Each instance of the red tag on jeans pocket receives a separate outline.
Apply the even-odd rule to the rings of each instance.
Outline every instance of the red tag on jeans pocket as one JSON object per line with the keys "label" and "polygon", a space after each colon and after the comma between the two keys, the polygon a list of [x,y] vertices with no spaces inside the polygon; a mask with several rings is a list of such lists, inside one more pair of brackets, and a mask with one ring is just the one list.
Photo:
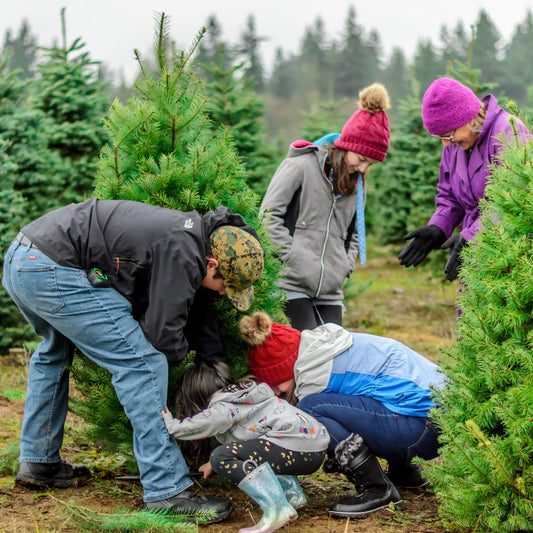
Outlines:
{"label": "red tag on jeans pocket", "polygon": [[36,259],[36,255],[31,255],[30,254],[29,259]]}

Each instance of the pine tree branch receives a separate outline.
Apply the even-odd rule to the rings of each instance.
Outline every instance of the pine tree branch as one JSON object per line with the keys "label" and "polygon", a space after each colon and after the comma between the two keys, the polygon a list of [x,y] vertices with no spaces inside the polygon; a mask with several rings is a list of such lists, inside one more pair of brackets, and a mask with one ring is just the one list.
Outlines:
{"label": "pine tree branch", "polygon": [[494,450],[491,442],[481,430],[477,423],[473,420],[466,420],[466,425],[470,433],[478,440],[481,445],[483,445],[493,459],[494,463],[506,479],[511,486],[513,490],[523,496],[527,496],[527,494],[522,487],[518,484],[507,470]]}

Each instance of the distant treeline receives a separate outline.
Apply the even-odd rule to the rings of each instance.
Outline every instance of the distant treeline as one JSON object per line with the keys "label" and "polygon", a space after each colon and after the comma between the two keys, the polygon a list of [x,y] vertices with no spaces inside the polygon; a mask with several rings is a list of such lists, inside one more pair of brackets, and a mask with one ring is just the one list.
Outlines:
{"label": "distant treeline", "polygon": [[[213,64],[226,69],[242,64],[240,73],[253,83],[254,91],[264,97],[266,102],[266,120],[269,138],[286,141],[296,135],[302,122],[302,112],[307,112],[320,102],[348,99],[352,109],[360,89],[375,81],[383,82],[389,91],[392,103],[391,114],[394,120],[397,114],[398,102],[411,95],[420,96],[434,79],[445,74],[450,65],[459,62],[483,72],[483,81],[497,87],[496,94],[501,93],[523,105],[528,100],[528,87],[533,85],[533,69],[529,68],[533,61],[533,17],[531,11],[524,13],[524,21],[516,25],[509,42],[504,42],[496,24],[484,9],[479,10],[476,22],[467,29],[461,20],[452,28],[442,25],[438,43],[426,38],[419,41],[411,62],[400,47],[395,48],[387,59],[384,54],[379,33],[365,28],[358,22],[356,10],[352,5],[347,11],[342,30],[333,37],[329,36],[322,18],[318,15],[313,25],[303,28],[300,49],[294,54],[277,49],[272,71],[267,77],[261,52],[261,43],[269,37],[258,35],[254,16],[250,15],[238,39],[230,43],[224,36],[223,28],[215,15],[211,15],[205,23],[206,31],[195,56],[197,65],[209,66]],[[36,74],[35,65],[38,59],[37,38],[32,33],[28,22],[24,20],[17,34],[10,30],[4,36],[3,49],[10,48],[9,68],[21,68],[26,78]],[[128,96],[130,87],[123,80],[118,83],[108,83],[109,91],[122,99]],[[104,78],[110,78],[111,74],[104,63],[101,68]],[[204,69],[205,80],[214,81],[214,76]]]}

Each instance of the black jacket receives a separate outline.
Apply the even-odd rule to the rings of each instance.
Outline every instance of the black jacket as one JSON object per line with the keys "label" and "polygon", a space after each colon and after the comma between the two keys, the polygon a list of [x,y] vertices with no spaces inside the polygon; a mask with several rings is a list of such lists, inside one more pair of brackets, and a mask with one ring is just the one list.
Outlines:
{"label": "black jacket", "polygon": [[[165,354],[172,365],[185,358],[188,347],[184,332],[190,308],[207,270],[206,244],[208,235],[220,225],[246,226],[243,218],[223,206],[209,212],[202,217],[196,212],[182,212],[132,201],[92,199],[82,203],[69,205],[49,213],[30,223],[21,230],[44,253],[59,264],[88,271],[97,266],[107,275],[111,286],[126,297],[132,303],[132,314],[139,321],[146,336],[153,346]],[[256,238],[257,234],[252,228],[246,227]]]}

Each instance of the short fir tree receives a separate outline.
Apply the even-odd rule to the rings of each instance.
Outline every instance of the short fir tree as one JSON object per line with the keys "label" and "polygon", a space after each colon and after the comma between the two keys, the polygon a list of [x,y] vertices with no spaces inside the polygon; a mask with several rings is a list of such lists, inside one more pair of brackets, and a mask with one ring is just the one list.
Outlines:
{"label": "short fir tree", "polygon": [[[247,222],[258,230],[265,250],[265,269],[262,277],[254,286],[255,297],[252,309],[264,309],[277,319],[282,320],[280,296],[273,285],[280,268],[258,219],[258,197],[245,183],[245,168],[241,163],[227,128],[215,129],[207,115],[204,85],[192,69],[191,56],[195,48],[188,52],[176,51],[168,58],[168,19],[162,14],[156,31],[158,75],[148,75],[137,52],[143,76],[136,86],[137,94],[124,105],[117,101],[113,103],[106,126],[111,142],[102,150],[95,192],[99,198],[133,200],[184,211],[197,210],[201,215],[223,204],[243,216]],[[74,376],[84,399],[75,403],[75,409],[91,426],[91,439],[124,449],[131,446],[131,430],[112,388],[108,373],[81,357],[74,360]],[[219,303],[217,311],[220,320],[222,339],[235,372],[240,375],[247,371],[246,347],[238,334],[237,322],[241,315],[224,297]],[[169,405],[173,399],[169,393]]]}

